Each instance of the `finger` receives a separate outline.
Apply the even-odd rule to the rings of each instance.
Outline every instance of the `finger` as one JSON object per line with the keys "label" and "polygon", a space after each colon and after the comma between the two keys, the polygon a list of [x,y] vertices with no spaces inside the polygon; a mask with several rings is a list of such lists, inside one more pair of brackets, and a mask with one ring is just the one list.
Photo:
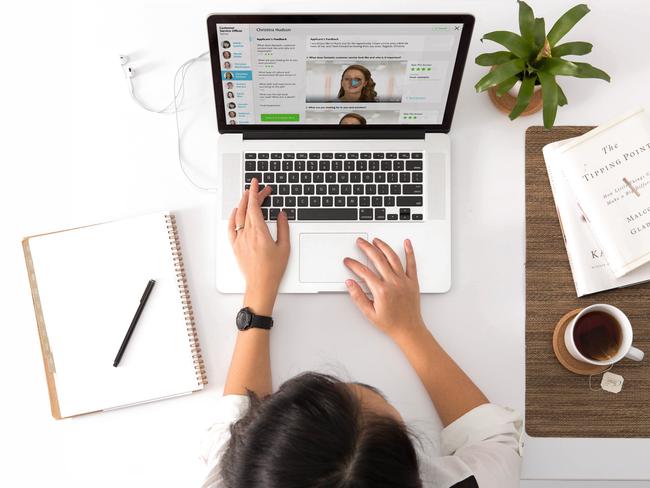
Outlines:
{"label": "finger", "polygon": [[375,311],[373,303],[364,292],[359,284],[355,280],[349,279],[345,281],[349,294],[355,304],[368,319],[374,320]]}
{"label": "finger", "polygon": [[236,225],[236,218],[237,208],[233,208],[229,219],[228,230],[229,240],[232,245],[234,241],[237,233],[235,229]]}
{"label": "finger", "polygon": [[283,246],[290,246],[290,234],[288,220],[286,213],[283,211],[278,214],[277,223],[277,237],[276,241],[278,245]]}
{"label": "finger", "polygon": [[263,217],[261,210],[259,198],[260,194],[259,189],[259,184],[256,178],[253,178],[251,182],[250,193],[247,206],[246,217],[247,221],[253,223],[257,223],[264,222]]}
{"label": "finger", "polygon": [[242,196],[236,214],[235,219],[236,227],[240,227],[243,226],[246,220],[247,207],[248,203],[249,196],[250,192],[247,189]]}
{"label": "finger", "polygon": [[405,252],[406,258],[406,275],[410,278],[417,279],[417,272],[416,261],[412,244],[409,238],[404,241]]}
{"label": "finger", "polygon": [[362,238],[357,238],[357,244],[368,257],[379,272],[382,278],[387,279],[394,273],[384,254],[379,249]]}
{"label": "finger", "polygon": [[265,186],[262,191],[259,192],[258,197],[258,201],[261,207],[263,201],[268,197],[270,196],[272,192],[272,188],[269,186]]}
{"label": "finger", "polygon": [[354,259],[347,257],[344,260],[344,264],[355,274],[368,284],[369,288],[372,290],[375,286],[379,285],[380,280],[378,276],[366,266]]}
{"label": "finger", "polygon": [[373,244],[381,250],[394,271],[398,275],[404,275],[404,269],[400,259],[393,249],[387,244],[378,238],[373,239]]}

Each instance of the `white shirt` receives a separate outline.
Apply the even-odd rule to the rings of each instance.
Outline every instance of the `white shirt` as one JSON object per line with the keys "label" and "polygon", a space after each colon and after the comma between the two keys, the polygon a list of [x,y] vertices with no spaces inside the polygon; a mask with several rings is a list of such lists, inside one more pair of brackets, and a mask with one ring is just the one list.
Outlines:
{"label": "white shirt", "polygon": [[[479,488],[518,488],[520,475],[522,419],[514,410],[491,404],[485,404],[471,410],[442,430],[441,435],[440,456],[434,454],[425,446],[417,451],[420,465],[420,474],[424,487],[439,488],[447,488],[474,475]],[[215,422],[207,431],[201,446],[201,457],[207,465],[208,472],[203,488],[222,488],[223,484],[218,469],[222,454],[230,437],[230,425],[244,415],[248,407],[248,397],[239,395],[226,395],[219,400],[215,414]]]}

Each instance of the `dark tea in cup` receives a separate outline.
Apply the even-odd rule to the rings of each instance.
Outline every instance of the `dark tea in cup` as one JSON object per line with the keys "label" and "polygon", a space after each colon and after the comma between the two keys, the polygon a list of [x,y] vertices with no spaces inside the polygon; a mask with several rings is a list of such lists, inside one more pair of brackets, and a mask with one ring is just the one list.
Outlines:
{"label": "dark tea in cup", "polygon": [[604,311],[596,310],[598,311],[591,311],[578,318],[574,326],[573,333],[573,337],[575,345],[579,352],[586,357],[596,361],[607,361],[616,355],[621,348],[623,336],[621,326],[615,317]]}

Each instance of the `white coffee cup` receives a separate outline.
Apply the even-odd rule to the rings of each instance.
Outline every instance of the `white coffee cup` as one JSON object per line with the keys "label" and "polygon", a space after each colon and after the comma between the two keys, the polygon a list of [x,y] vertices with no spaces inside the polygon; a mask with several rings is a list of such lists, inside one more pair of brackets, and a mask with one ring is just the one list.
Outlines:
{"label": "white coffee cup", "polygon": [[[612,305],[604,304],[595,304],[582,309],[566,328],[564,338],[566,346],[571,356],[580,361],[591,364],[603,366],[613,364],[624,358],[626,358],[636,361],[641,361],[644,357],[644,352],[632,346],[633,334],[631,323],[625,314],[620,310]],[[615,319],[620,328],[621,338],[618,350],[606,360],[595,360],[586,356],[581,353],[576,345],[574,338],[574,330],[577,322],[588,313],[598,311],[606,313]]]}

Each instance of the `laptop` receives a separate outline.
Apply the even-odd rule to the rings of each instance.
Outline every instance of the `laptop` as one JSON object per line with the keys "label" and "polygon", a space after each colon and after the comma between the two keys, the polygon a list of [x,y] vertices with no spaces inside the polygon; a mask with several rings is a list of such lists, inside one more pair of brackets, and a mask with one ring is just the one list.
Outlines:
{"label": "laptop", "polygon": [[246,287],[229,243],[227,228],[230,213],[253,178],[273,187],[273,194],[263,202],[262,212],[275,239],[277,214],[283,209],[289,217],[292,250],[279,292],[288,293],[345,292],[344,280],[354,275],[342,264],[347,255],[371,266],[356,245],[357,238],[380,238],[393,247],[404,262],[404,238],[411,239],[416,255],[421,293],[443,293],[451,288],[450,129],[475,18],[467,14],[213,14],[207,19],[218,131],[218,179],[216,229],[216,286],[223,293],[242,293]]}

